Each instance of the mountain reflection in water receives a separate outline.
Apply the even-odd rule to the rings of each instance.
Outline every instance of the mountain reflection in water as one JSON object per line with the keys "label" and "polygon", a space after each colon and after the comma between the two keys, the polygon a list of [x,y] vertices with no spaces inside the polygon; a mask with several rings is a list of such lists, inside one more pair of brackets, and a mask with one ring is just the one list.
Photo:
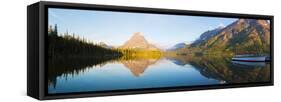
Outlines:
{"label": "mountain reflection in water", "polygon": [[139,59],[137,60],[121,61],[122,64],[131,71],[134,75],[134,76],[139,77],[146,69],[147,68],[151,65],[155,64],[158,60],[159,59]]}
{"label": "mountain reflection in water", "polygon": [[221,84],[238,83],[261,82],[266,82],[270,80],[270,63],[266,63],[262,62],[258,64],[232,62],[229,57],[217,56],[202,56],[198,57],[192,56],[166,56],[166,57],[155,59],[142,58],[138,59],[105,59],[101,60],[95,59],[73,59],[49,60],[48,69],[48,92],[51,93],[77,92],[94,91],[114,90],[123,89],[149,88],[158,87],[168,87],[185,86],[204,85]]}

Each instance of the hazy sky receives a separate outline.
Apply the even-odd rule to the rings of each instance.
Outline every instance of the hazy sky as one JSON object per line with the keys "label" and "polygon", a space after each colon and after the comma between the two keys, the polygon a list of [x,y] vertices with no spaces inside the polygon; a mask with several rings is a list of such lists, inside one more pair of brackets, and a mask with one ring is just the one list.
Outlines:
{"label": "hazy sky", "polygon": [[159,47],[164,48],[168,48],[178,43],[185,42],[189,43],[195,40],[204,32],[211,29],[217,28],[218,26],[231,24],[233,22],[238,19],[210,17],[190,16],[171,15],[157,14],[137,13],[117,12],[102,11],[84,10],[62,9],[49,8],[49,25],[58,24],[58,33],[63,33],[67,31],[70,33],[74,33],[80,36],[98,43],[99,42],[104,42],[109,45],[120,46],[126,42],[135,32],[142,32],[144,37],[151,43]]}

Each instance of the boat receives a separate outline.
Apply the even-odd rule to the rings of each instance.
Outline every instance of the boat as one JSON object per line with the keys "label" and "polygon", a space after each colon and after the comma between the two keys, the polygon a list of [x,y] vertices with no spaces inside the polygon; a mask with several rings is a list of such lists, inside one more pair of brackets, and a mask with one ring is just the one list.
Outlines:
{"label": "boat", "polygon": [[249,66],[253,68],[260,67],[265,67],[266,66],[266,62],[253,62],[239,61],[232,61],[233,64],[241,66]]}
{"label": "boat", "polygon": [[270,61],[270,57],[266,55],[258,55],[250,54],[247,54],[243,55],[235,55],[232,59],[232,61],[236,61],[251,62],[266,62]]}

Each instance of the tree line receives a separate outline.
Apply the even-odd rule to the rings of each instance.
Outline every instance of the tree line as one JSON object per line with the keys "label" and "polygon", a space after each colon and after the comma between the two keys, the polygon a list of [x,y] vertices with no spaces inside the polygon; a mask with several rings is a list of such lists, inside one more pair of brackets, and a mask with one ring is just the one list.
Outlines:
{"label": "tree line", "polygon": [[48,57],[51,58],[78,58],[76,57],[83,58],[111,58],[118,57],[122,56],[122,53],[120,51],[112,49],[105,48],[96,44],[93,43],[85,39],[75,35],[73,32],[73,34],[69,34],[68,32],[59,35],[57,25],[53,26],[55,27],[49,26],[48,33]]}

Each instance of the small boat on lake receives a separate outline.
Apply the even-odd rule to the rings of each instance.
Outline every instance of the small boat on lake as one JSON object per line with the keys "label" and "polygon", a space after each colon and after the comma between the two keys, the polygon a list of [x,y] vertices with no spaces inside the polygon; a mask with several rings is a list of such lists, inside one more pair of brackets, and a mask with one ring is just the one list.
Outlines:
{"label": "small boat on lake", "polygon": [[266,62],[253,62],[239,61],[233,61],[231,62],[235,65],[244,66],[249,66],[253,68],[260,67],[265,67],[266,66]]}
{"label": "small boat on lake", "polygon": [[270,61],[270,57],[267,55],[258,55],[250,54],[247,54],[243,55],[235,55],[232,59],[232,61],[236,61],[251,62],[266,62]]}

